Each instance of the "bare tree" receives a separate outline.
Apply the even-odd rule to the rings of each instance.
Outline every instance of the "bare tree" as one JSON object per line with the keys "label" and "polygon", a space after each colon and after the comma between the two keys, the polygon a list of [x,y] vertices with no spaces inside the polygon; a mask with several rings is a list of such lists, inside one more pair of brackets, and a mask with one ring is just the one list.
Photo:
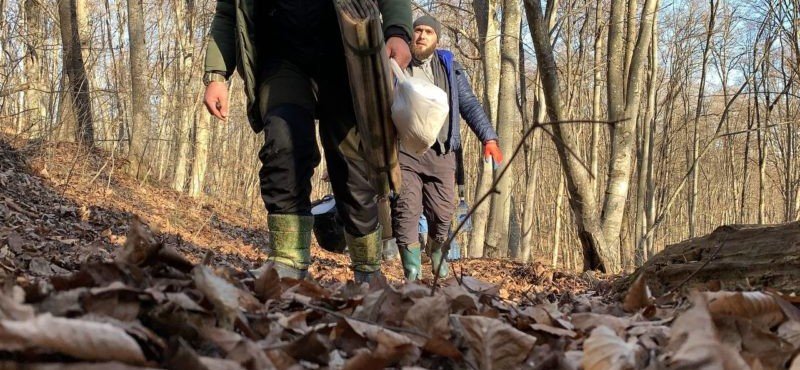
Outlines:
{"label": "bare tree", "polygon": [[132,117],[128,139],[130,148],[128,155],[130,164],[129,173],[138,178],[146,177],[148,171],[141,166],[146,163],[145,153],[149,144],[149,129],[150,124],[148,112],[149,108],[147,73],[147,55],[146,40],[142,0],[127,0],[128,18],[128,32],[130,48],[130,70],[131,90],[130,109],[132,113]]}
{"label": "bare tree", "polygon": [[[521,18],[519,0],[505,0],[503,10],[503,20],[501,48],[501,76],[505,76],[500,82],[498,117],[498,135],[501,139],[499,143],[502,151],[506,153],[512,153],[515,143],[515,133],[520,129],[517,102],[517,90],[519,67],[519,43],[518,38]],[[488,226],[485,255],[489,257],[508,257],[509,245],[509,225],[512,197],[511,193],[514,176],[514,169],[509,161],[505,161],[500,167],[509,167],[506,171],[504,176],[497,181],[497,189],[492,198],[492,206]]]}
{"label": "bare tree", "polygon": [[89,85],[86,71],[81,51],[81,45],[78,30],[76,0],[59,0],[58,5],[63,55],[63,68],[66,79],[67,93],[66,99],[69,103],[76,123],[74,136],[77,142],[89,147],[94,146],[94,129],[92,117],[92,107],[89,92]]}

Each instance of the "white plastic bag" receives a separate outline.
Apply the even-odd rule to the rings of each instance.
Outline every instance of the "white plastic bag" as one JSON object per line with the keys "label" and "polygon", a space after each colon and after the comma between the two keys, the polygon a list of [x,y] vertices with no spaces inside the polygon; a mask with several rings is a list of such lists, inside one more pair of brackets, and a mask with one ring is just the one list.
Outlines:
{"label": "white plastic bag", "polygon": [[394,100],[391,108],[393,121],[397,130],[401,145],[406,149],[418,155],[422,154],[434,144],[448,114],[449,108],[448,98],[445,91],[423,79],[407,76],[394,59],[390,59],[391,66],[398,81],[395,90]]}

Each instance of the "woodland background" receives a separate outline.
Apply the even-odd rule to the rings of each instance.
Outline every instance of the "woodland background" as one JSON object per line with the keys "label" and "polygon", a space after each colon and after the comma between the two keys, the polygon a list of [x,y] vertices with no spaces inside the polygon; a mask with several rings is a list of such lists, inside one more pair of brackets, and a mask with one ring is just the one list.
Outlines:
{"label": "woodland background", "polygon": [[[800,65],[800,0],[550,0],[545,2],[510,0],[447,1],[414,2],[415,16],[430,12],[445,24],[441,46],[452,50],[468,70],[474,87],[497,128],[507,159],[521,140],[522,150],[498,185],[498,191],[474,216],[474,231],[460,238],[467,255],[543,261],[564,269],[603,268],[610,272],[632,269],[670,243],[708,233],[721,224],[786,222],[800,219],[800,177],[797,78]],[[192,197],[217,199],[248,214],[256,224],[265,217],[257,186],[258,152],[264,137],[252,133],[246,120],[241,80],[237,76],[231,82],[231,117],[226,124],[210,118],[202,104],[202,64],[215,2],[187,0],[0,0],[0,129],[4,134],[31,140],[47,150],[59,141],[78,141],[85,149],[102,149],[119,162],[115,165],[144,182],[164,183]],[[473,134],[464,132],[468,203],[490,190],[493,172],[482,160],[480,146]],[[319,169],[315,177],[315,199],[329,192]]]}

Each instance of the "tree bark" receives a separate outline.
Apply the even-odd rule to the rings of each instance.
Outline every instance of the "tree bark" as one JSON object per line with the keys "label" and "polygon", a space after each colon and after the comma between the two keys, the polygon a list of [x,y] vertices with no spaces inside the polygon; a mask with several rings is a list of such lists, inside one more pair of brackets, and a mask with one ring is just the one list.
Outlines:
{"label": "tree bark", "polygon": [[76,123],[74,135],[76,141],[83,146],[90,147],[94,146],[94,131],[91,102],[89,94],[89,85],[85,65],[82,57],[76,11],[76,0],[59,0],[58,4],[63,56],[63,66],[66,83],[67,97]]}
{"label": "tree bark", "polygon": [[143,14],[142,0],[127,0],[128,16],[128,29],[129,43],[131,91],[130,109],[132,113],[132,120],[130,126],[128,159],[130,163],[129,173],[138,179],[142,179],[148,174],[146,153],[149,143],[150,122],[148,114],[149,107],[147,75],[147,51],[145,37],[146,38]]}
{"label": "tree bark", "polygon": [[676,288],[690,289],[694,287],[704,287],[708,282],[719,281],[723,289],[734,290],[741,288],[767,287],[788,293],[800,290],[800,221],[785,224],[769,225],[729,225],[719,227],[710,234],[699,238],[690,239],[677,244],[667,246],[663,251],[654,256],[642,267],[629,277],[619,281],[616,287],[621,292],[640,275],[644,274],[654,295],[658,296]]}
{"label": "tree bark", "polygon": [[643,8],[636,46],[632,57],[624,97],[622,86],[623,63],[622,58],[621,34],[620,19],[624,16],[623,2],[619,0],[612,0],[612,15],[609,31],[607,86],[608,96],[608,121],[614,122],[611,154],[605,201],[603,207],[603,218],[602,227],[607,249],[603,254],[609,258],[604,262],[608,271],[618,272],[621,268],[620,249],[620,236],[630,182],[632,166],[632,155],[635,144],[634,129],[639,115],[642,78],[644,67],[643,62],[652,37],[652,25],[657,10],[658,0],[646,0]]}
{"label": "tree bark", "polygon": [[[519,0],[505,0],[503,20],[501,48],[501,75],[505,77],[501,80],[498,101],[498,132],[500,149],[505,153],[513,152],[515,142],[514,135],[519,128],[519,122],[517,102],[517,87],[519,68],[519,55],[518,38],[521,18],[520,13]],[[488,257],[505,258],[509,256],[509,226],[514,174],[514,166],[507,160],[500,164],[496,176],[507,166],[506,174],[497,181],[497,190],[492,197],[490,217],[490,224],[488,225],[485,255]]]}
{"label": "tree bark", "polygon": [[709,18],[706,30],[705,42],[702,49],[701,74],[694,118],[692,148],[692,163],[698,162],[693,166],[691,173],[691,184],[689,192],[688,202],[689,238],[695,237],[696,232],[697,187],[700,164],[698,161],[699,141],[699,120],[702,113],[709,52],[711,48],[711,39],[713,35],[718,4],[714,0],[710,0]]}
{"label": "tree bark", "polygon": [[[499,35],[500,29],[496,14],[497,8],[497,0],[473,0],[473,7],[475,11],[483,55],[482,64],[484,75],[484,107],[494,127],[497,127],[497,111],[500,76],[500,66]],[[477,207],[473,215],[473,230],[470,236],[468,251],[471,258],[484,257],[484,247],[487,224],[489,216],[490,206],[487,202]],[[493,174],[492,164],[480,161],[482,164],[473,199],[478,199],[490,190]]]}
{"label": "tree bark", "polygon": [[[193,12],[190,7],[191,3],[184,0],[175,0],[175,17],[178,22],[176,36],[178,58],[177,65],[176,78],[184,88],[180,90],[184,93],[177,95],[177,118],[179,122],[176,141],[177,155],[174,168],[173,189],[183,191],[186,185],[188,174],[188,161],[190,154],[191,126],[196,120],[194,109],[196,99],[190,86],[193,78],[193,47],[192,43],[194,26]],[[207,132],[205,140],[207,143]]]}
{"label": "tree bark", "polygon": [[[560,124],[543,127],[555,138],[557,151],[566,176],[567,186],[570,195],[569,202],[575,218],[578,235],[583,249],[584,269],[605,271],[604,261],[609,261],[609,256],[603,255],[607,250],[601,227],[600,218],[596,195],[590,175],[580,159],[573,155],[576,141],[571,132],[562,128]],[[558,79],[558,72],[549,35],[544,26],[544,18],[540,3],[536,0],[525,0],[526,13],[534,45],[539,73],[546,101],[547,113],[552,122],[562,122],[564,116],[560,98],[560,89]]]}

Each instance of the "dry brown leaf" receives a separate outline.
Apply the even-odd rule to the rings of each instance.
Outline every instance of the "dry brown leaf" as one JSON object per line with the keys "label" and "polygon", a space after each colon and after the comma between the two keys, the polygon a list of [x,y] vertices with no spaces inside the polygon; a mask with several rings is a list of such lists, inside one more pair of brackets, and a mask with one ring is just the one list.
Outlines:
{"label": "dry brown leaf", "polygon": [[136,265],[141,265],[151,260],[158,252],[162,245],[156,242],[155,238],[150,230],[138,217],[134,217],[129,227],[125,243],[116,258],[117,261]]}
{"label": "dry brown leaf", "polygon": [[623,301],[623,309],[628,312],[635,312],[650,305],[652,297],[649,286],[648,288],[644,274],[641,273],[630,287]]}
{"label": "dry brown leaf", "polygon": [[775,298],[762,292],[732,292],[722,291],[720,292],[707,292],[703,293],[708,301],[708,310],[712,316],[722,315],[735,316],[750,319],[756,324],[771,328],[781,323],[785,320],[785,316],[781,306],[777,303]]}
{"label": "dry brown leaf", "polygon": [[792,344],[796,348],[800,348],[800,322],[794,321],[787,321],[779,326],[777,330],[778,336],[783,339]]}
{"label": "dry brown leaf", "polygon": [[35,314],[33,307],[24,304],[25,296],[24,291],[18,286],[12,286],[10,294],[6,294],[0,291],[0,319],[23,320],[27,320],[33,318]]}
{"label": "dry brown leaf", "polygon": [[584,343],[584,355],[582,363],[585,370],[630,370],[638,368],[636,359],[638,346],[634,344],[627,343],[614,332],[611,328],[604,326],[600,326],[593,330],[590,336]]}
{"label": "dry brown leaf", "polygon": [[7,370],[162,370],[155,368],[134,366],[118,362],[113,362],[91,363],[87,362],[79,363],[19,363],[0,361],[0,369]]}
{"label": "dry brown leaf", "polygon": [[499,295],[499,287],[493,284],[487,283],[469,276],[463,276],[461,284],[464,286],[471,292],[473,292],[476,294],[483,294],[495,296]]}
{"label": "dry brown leaf", "polygon": [[251,341],[232,331],[213,327],[205,327],[200,329],[200,334],[204,339],[217,345],[226,353],[227,358],[242,364],[251,364],[250,368],[269,370],[276,369],[275,365],[267,356],[264,350]]}
{"label": "dry brown leaf", "polygon": [[675,351],[670,361],[671,365],[686,369],[707,370],[749,370],[749,367],[738,353],[729,347],[723,345],[720,341],[708,310],[708,304],[704,295],[696,292],[692,297],[693,306],[682,314],[678,316],[672,327],[672,335],[668,347]]}
{"label": "dry brown leaf", "polygon": [[254,291],[256,295],[262,302],[268,300],[280,298],[282,291],[280,282],[280,278],[275,270],[270,266],[254,281]]}
{"label": "dry brown leaf", "polygon": [[196,266],[193,270],[193,278],[196,286],[214,306],[220,322],[220,327],[227,329],[232,329],[238,312],[239,304],[239,293],[238,289],[225,280],[217,276],[208,267],[202,266]]}
{"label": "dry brown leaf", "polygon": [[20,321],[14,321],[4,320],[0,321],[0,349],[8,351],[16,351],[35,347],[39,347],[52,350],[85,360],[108,361],[118,361],[133,364],[143,364],[145,360],[143,352],[135,340],[124,331],[112,325],[77,319],[58,318],[45,314],[30,320]]}
{"label": "dry brown leaf", "polygon": [[757,361],[766,368],[771,369],[783,368],[790,359],[796,348],[775,334],[761,326],[753,324],[751,320],[732,316],[725,316],[713,320],[720,334],[722,343],[740,352],[744,359],[752,366]]}
{"label": "dry brown leaf", "polygon": [[527,357],[529,352],[536,342],[536,338],[526,334],[499,320],[480,316],[456,316],[458,321],[464,329],[462,334],[469,349],[468,356],[480,369],[510,369],[517,368]]}
{"label": "dry brown leaf", "polygon": [[379,326],[365,323],[348,318],[344,321],[359,335],[378,343],[378,348],[372,353],[379,358],[388,358],[394,360],[398,360],[402,357],[405,361],[412,362],[419,358],[420,351],[409,337]]}
{"label": "dry brown leaf", "polygon": [[541,324],[531,324],[530,327],[532,330],[544,332],[556,336],[573,338],[577,335],[574,331],[555,327],[553,326]]}
{"label": "dry brown leaf", "polygon": [[231,360],[206,357],[201,356],[199,359],[201,364],[205,366],[209,370],[245,370],[245,368],[235,361]]}
{"label": "dry brown leaf", "polygon": [[[411,308],[406,312],[403,326],[413,328],[422,333],[427,333],[432,338],[439,338],[446,339],[450,337],[449,314],[449,308],[446,299],[444,295],[439,294],[433,297],[425,297],[416,300]],[[412,337],[420,348],[425,345],[426,339],[417,335]]]}
{"label": "dry brown leaf", "polygon": [[577,313],[572,315],[572,323],[577,330],[587,333],[600,326],[607,326],[615,331],[619,335],[624,335],[626,329],[632,324],[630,319],[617,317],[612,315],[591,313]]}
{"label": "dry brown leaf", "polygon": [[792,362],[790,367],[789,370],[800,370],[800,355],[797,355]]}

